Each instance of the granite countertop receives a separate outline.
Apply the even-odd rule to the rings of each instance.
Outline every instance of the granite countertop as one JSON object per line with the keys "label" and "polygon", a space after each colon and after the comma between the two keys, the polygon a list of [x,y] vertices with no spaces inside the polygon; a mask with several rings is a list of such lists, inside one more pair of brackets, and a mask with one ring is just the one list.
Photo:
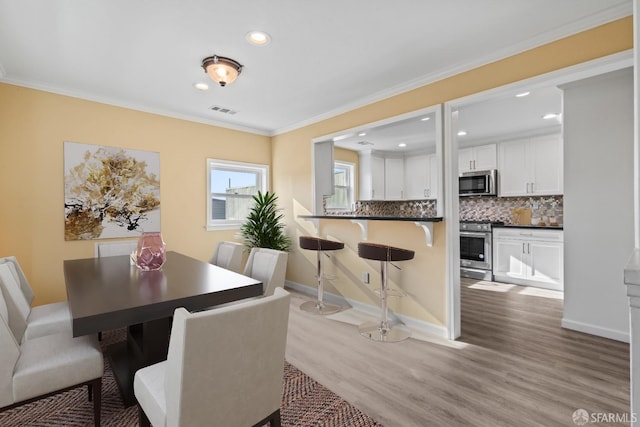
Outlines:
{"label": "granite countertop", "polygon": [[388,221],[409,221],[438,222],[442,221],[443,217],[414,217],[380,216],[350,215],[344,214],[346,215],[298,215],[299,218],[316,219],[333,219],[356,220],[365,220]]}
{"label": "granite countertop", "polygon": [[500,224],[496,225],[493,225],[493,228],[515,228],[536,229],[540,229],[559,230],[563,230],[563,225],[553,226],[548,225],[542,226],[536,225],[514,224]]}

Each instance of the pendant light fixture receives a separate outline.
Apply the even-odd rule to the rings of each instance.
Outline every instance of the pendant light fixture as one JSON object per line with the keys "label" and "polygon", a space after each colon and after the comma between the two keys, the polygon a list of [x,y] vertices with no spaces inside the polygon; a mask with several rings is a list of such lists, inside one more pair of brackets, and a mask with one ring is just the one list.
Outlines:
{"label": "pendant light fixture", "polygon": [[241,72],[243,67],[240,63],[232,59],[220,56],[215,55],[202,59],[202,67],[212,80],[213,80],[223,87],[235,81],[238,76]]}

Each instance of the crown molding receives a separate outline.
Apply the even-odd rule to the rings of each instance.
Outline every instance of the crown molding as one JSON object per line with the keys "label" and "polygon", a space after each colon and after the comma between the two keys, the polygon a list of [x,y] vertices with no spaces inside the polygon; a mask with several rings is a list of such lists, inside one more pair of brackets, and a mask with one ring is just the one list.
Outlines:
{"label": "crown molding", "polygon": [[227,122],[200,118],[200,117],[183,114],[179,114],[173,111],[165,110],[132,103],[128,103],[118,100],[106,97],[102,97],[78,91],[71,91],[51,86],[39,84],[35,84],[13,79],[3,78],[3,71],[0,63],[0,83],[4,83],[55,94],[108,105],[162,116],[177,119],[239,131],[265,136],[273,136],[273,132],[267,129],[253,127],[234,124]]}

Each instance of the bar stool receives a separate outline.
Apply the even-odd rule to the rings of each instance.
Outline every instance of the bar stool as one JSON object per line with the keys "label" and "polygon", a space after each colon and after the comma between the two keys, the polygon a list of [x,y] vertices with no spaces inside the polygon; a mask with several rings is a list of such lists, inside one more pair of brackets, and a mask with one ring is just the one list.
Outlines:
{"label": "bar stool", "polygon": [[301,310],[312,313],[325,315],[337,312],[342,309],[340,306],[324,303],[323,297],[324,272],[322,255],[327,251],[339,250],[344,248],[344,243],[324,239],[316,237],[306,236],[300,236],[299,240],[299,244],[302,249],[312,250],[317,252],[317,270],[318,292],[317,301],[310,301],[303,303],[300,307]]}
{"label": "bar stool", "polygon": [[388,317],[387,299],[389,295],[388,290],[388,270],[387,272],[389,262],[394,261],[403,261],[413,259],[415,252],[410,250],[398,248],[386,245],[363,242],[358,243],[358,255],[362,258],[380,261],[381,265],[381,284],[380,288],[381,310],[381,320],[378,322],[367,322],[359,326],[359,330],[360,334],[374,341],[391,342],[396,342],[401,341],[407,338],[411,335],[410,331],[403,327],[389,324]]}

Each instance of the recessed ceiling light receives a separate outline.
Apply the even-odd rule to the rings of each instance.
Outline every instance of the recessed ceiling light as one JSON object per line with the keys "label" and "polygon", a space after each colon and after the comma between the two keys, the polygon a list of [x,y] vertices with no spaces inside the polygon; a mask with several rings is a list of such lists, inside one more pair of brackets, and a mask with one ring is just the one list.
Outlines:
{"label": "recessed ceiling light", "polygon": [[205,83],[201,82],[198,82],[193,84],[193,87],[201,91],[206,91],[209,89],[209,85]]}
{"label": "recessed ceiling light", "polygon": [[403,148],[407,146],[407,144],[405,143],[399,143],[398,146],[399,147]]}
{"label": "recessed ceiling light", "polygon": [[515,96],[519,98],[528,96],[529,94],[530,96],[530,92],[528,91],[524,91],[526,92],[522,92],[515,95]]}
{"label": "recessed ceiling light", "polygon": [[460,131],[456,134],[459,136],[466,136],[467,134],[467,132],[463,130]]}
{"label": "recessed ceiling light", "polygon": [[262,46],[269,44],[272,38],[267,33],[260,31],[252,31],[246,34],[246,38],[250,43],[255,45]]}
{"label": "recessed ceiling light", "polygon": [[363,137],[361,136],[366,136],[366,132],[362,132],[357,135],[360,136]]}
{"label": "recessed ceiling light", "polygon": [[559,116],[559,114],[557,113],[548,113],[542,116],[542,118],[546,120],[551,119],[558,118]]}
{"label": "recessed ceiling light", "polygon": [[421,121],[426,121],[430,120],[430,117],[427,116],[427,117],[422,118]]}

